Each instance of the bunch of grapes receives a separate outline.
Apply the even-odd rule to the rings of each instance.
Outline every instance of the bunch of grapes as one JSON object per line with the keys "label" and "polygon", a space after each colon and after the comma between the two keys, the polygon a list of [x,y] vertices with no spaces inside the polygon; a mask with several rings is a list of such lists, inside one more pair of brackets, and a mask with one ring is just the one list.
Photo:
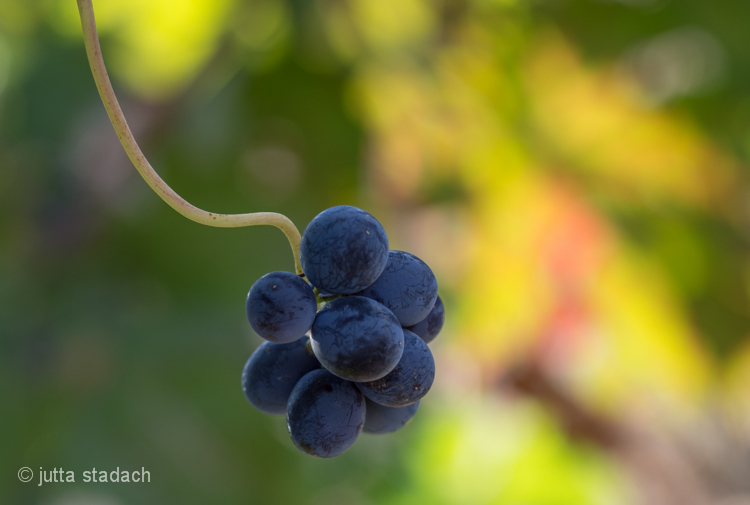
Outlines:
{"label": "bunch of grapes", "polygon": [[422,260],[409,253],[389,250],[387,235],[379,222],[369,213],[351,206],[338,206],[326,210],[313,219],[303,234],[300,246],[300,261],[305,275],[296,275],[289,272],[274,272],[261,277],[251,288],[246,302],[247,315],[253,329],[266,340],[252,355],[245,366],[242,377],[243,390],[250,403],[262,412],[286,416],[288,430],[295,445],[305,453],[322,458],[336,457],[351,447],[362,431],[377,434],[393,432],[406,424],[416,413],[420,399],[426,395],[434,381],[435,363],[427,344],[438,334],[443,325],[444,311],[434,274]]}

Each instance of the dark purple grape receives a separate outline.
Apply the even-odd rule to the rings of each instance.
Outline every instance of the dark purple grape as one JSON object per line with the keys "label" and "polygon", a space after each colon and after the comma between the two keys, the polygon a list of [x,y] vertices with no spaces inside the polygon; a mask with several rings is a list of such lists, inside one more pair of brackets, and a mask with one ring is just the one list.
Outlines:
{"label": "dark purple grape", "polygon": [[371,285],[357,294],[373,299],[389,308],[399,320],[402,326],[407,327],[414,325],[426,318],[432,309],[438,296],[438,288],[436,278],[428,266],[421,260],[412,254],[400,251],[390,251],[388,255],[388,262],[383,272],[377,280]]}
{"label": "dark purple grape", "polygon": [[402,407],[415,403],[427,394],[433,383],[435,372],[435,363],[431,352],[425,342],[410,330],[404,330],[404,352],[398,364],[390,373],[379,379],[366,382],[357,382],[356,385],[368,399],[380,404],[391,407]]}
{"label": "dark purple grape", "polygon": [[304,453],[321,458],[330,458],[341,454],[353,445],[364,427],[366,411],[364,398],[353,384],[337,377],[325,370],[316,370],[305,375],[294,388],[290,396],[287,407],[287,427],[294,444]]}
{"label": "dark purple grape", "polygon": [[374,282],[382,272],[386,265],[388,252],[388,242],[387,235],[378,221],[366,211],[350,206],[336,206],[323,211],[310,222],[303,234],[300,246],[300,260],[305,274],[312,284],[322,292],[341,295],[353,294],[365,288]]}
{"label": "dark purple grape", "polygon": [[296,384],[305,374],[321,367],[319,361],[307,350],[308,336],[293,342],[284,344],[276,344],[269,342],[265,342],[251,355],[244,368],[242,375],[242,385],[245,395],[252,405],[259,410],[269,414],[280,415],[285,413],[288,400],[292,390]]}
{"label": "dark purple grape", "polygon": [[419,406],[420,401],[404,407],[389,407],[381,405],[365,398],[366,406],[366,418],[363,431],[372,434],[383,434],[390,433],[399,429],[408,423],[416,413]]}
{"label": "dark purple grape", "polygon": [[404,333],[395,316],[382,305],[368,298],[353,296],[331,300],[318,314],[312,327],[312,348],[316,356],[323,366],[332,373],[347,380],[356,381],[371,381],[382,377],[390,372],[398,363],[404,348]]}
{"label": "dark purple grape", "polygon": [[438,335],[442,328],[444,323],[444,307],[441,298],[438,296],[433,308],[425,319],[410,327],[408,329],[416,334],[427,343],[430,343]]}
{"label": "dark purple grape", "polygon": [[246,302],[247,317],[254,331],[263,338],[273,343],[288,343],[300,339],[310,328],[315,318],[317,309],[317,301],[311,286],[294,273],[280,271],[267,274],[254,283],[249,292]]}

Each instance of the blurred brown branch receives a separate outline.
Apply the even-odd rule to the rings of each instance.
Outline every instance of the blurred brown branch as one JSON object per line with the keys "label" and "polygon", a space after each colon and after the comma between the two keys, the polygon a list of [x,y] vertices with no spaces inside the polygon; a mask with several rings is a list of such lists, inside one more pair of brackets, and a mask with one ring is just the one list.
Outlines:
{"label": "blurred brown branch", "polygon": [[[732,436],[717,423],[706,426],[707,433],[698,428],[685,439],[664,432],[654,427],[632,425],[624,420],[613,420],[590,410],[551,378],[541,365],[530,361],[516,366],[503,377],[502,383],[515,392],[535,399],[547,408],[567,434],[574,440],[589,443],[611,454],[630,474],[638,491],[637,502],[647,505],[735,505],[750,504],[750,462],[750,451],[746,444],[729,442]],[[719,451],[713,458],[691,438],[696,437],[705,442],[708,434],[713,437],[713,447]]]}

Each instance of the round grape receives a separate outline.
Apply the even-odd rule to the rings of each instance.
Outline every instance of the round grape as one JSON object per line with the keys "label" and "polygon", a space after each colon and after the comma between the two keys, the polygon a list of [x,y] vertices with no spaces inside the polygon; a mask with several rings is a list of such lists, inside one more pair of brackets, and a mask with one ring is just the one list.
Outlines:
{"label": "round grape", "polygon": [[353,381],[370,381],[383,377],[396,367],[404,349],[404,333],[395,316],[385,307],[371,299],[356,296],[333,299],[318,314],[312,327],[312,348],[316,356],[323,366],[332,373],[342,378]]}
{"label": "round grape", "polygon": [[325,370],[316,370],[305,375],[294,388],[290,396],[287,407],[287,427],[294,444],[302,451],[310,455],[321,458],[328,458],[343,454],[356,440],[364,427],[366,411],[364,398],[353,384],[337,377]]}
{"label": "round grape", "polygon": [[356,385],[368,399],[380,404],[391,407],[402,407],[415,403],[427,394],[434,380],[435,370],[435,363],[431,352],[425,342],[410,330],[404,330],[404,352],[397,366],[388,374],[377,380],[365,382],[357,382]]}
{"label": "round grape", "polygon": [[242,375],[242,386],[246,397],[253,406],[262,412],[275,415],[284,414],[291,391],[299,380],[310,371],[322,368],[317,360],[307,349],[308,337],[305,336],[293,342],[284,344],[276,344],[269,342],[264,342],[251,356],[244,367]]}
{"label": "round grape", "polygon": [[317,301],[311,286],[294,273],[280,271],[267,274],[254,283],[249,292],[246,302],[247,317],[254,331],[263,338],[273,343],[288,343],[300,339],[310,328],[315,318],[317,309]]}
{"label": "round grape", "polygon": [[438,296],[438,288],[436,278],[428,266],[421,260],[412,254],[400,251],[390,251],[388,255],[388,262],[383,272],[375,282],[358,294],[375,300],[389,308],[399,320],[402,326],[407,327],[414,325],[426,318],[432,309]]}
{"label": "round grape", "polygon": [[302,236],[300,247],[300,261],[306,276],[314,286],[324,293],[344,295],[353,294],[365,288],[374,282],[382,272],[386,265],[388,254],[388,242],[387,235],[378,221],[366,211],[350,206],[336,206],[323,211],[310,222]]}
{"label": "round grape", "polygon": [[389,407],[381,405],[365,398],[366,406],[366,417],[363,431],[372,434],[384,434],[393,432],[401,428],[409,422],[416,413],[419,406],[420,401],[404,407]]}
{"label": "round grape", "polygon": [[424,343],[430,343],[439,333],[443,327],[445,314],[444,313],[444,307],[441,299],[438,295],[434,306],[426,318],[408,329],[416,334],[426,342]]}

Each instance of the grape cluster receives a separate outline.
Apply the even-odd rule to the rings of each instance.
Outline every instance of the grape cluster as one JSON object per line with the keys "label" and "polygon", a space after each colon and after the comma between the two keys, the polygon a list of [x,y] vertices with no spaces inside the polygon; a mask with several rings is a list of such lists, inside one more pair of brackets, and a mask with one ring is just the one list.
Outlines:
{"label": "grape cluster", "polygon": [[434,274],[426,264],[414,255],[400,251],[389,251],[388,238],[380,223],[369,213],[351,206],[338,206],[326,210],[314,218],[303,234],[300,246],[300,261],[305,275],[300,276],[287,272],[274,272],[261,277],[250,289],[246,304],[247,315],[252,328],[266,340],[249,358],[242,374],[243,390],[250,403],[262,412],[286,416],[288,430],[295,445],[305,453],[322,458],[335,457],[350,448],[362,431],[377,434],[392,432],[402,427],[415,415],[421,399],[427,394],[434,380],[435,363],[427,344],[440,332],[444,319],[444,310]]}

